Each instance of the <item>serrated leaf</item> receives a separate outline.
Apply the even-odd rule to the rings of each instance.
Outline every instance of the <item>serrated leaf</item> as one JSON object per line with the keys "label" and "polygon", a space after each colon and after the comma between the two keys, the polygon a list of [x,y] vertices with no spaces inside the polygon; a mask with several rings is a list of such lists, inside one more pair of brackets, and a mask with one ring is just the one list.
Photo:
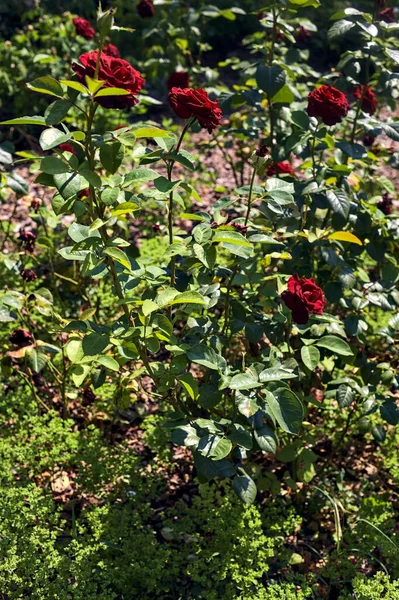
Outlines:
{"label": "serrated leaf", "polygon": [[198,397],[199,393],[198,383],[191,373],[187,373],[182,375],[179,375],[178,379],[186,390],[192,399],[194,400]]}
{"label": "serrated leaf", "polygon": [[351,406],[355,398],[355,391],[349,386],[343,384],[338,387],[337,393],[337,397],[338,405],[342,408]]}
{"label": "serrated leaf", "polygon": [[254,376],[250,371],[246,373],[241,373],[232,377],[229,385],[230,389],[235,390],[247,390],[256,388],[262,385]]}
{"label": "serrated leaf", "polygon": [[301,357],[303,362],[308,369],[312,371],[316,368],[320,360],[320,352],[313,344],[308,346],[303,346],[301,349]]}
{"label": "serrated leaf", "polygon": [[275,433],[268,425],[264,425],[260,428],[254,430],[254,437],[259,446],[263,451],[275,454],[277,450],[277,439]]}
{"label": "serrated leaf", "polygon": [[116,247],[108,247],[103,250],[103,253],[124,266],[126,269],[131,270],[131,265],[128,257],[125,252],[124,252],[120,249]]}
{"label": "serrated leaf", "polygon": [[110,356],[100,356],[97,360],[98,363],[108,369],[113,371],[118,372],[120,367],[118,362],[113,358]]}
{"label": "serrated leaf", "polygon": [[248,505],[252,504],[256,500],[257,490],[256,485],[249,475],[242,468],[238,468],[238,474],[234,478],[233,483],[233,487],[235,492],[242,502]]}
{"label": "serrated leaf", "polygon": [[279,388],[271,392],[266,390],[266,398],[267,404],[273,416],[283,430],[289,433],[297,435],[299,434],[304,416],[304,409],[302,403],[295,393],[288,388]]}
{"label": "serrated leaf", "polygon": [[323,337],[314,344],[320,347],[325,348],[336,354],[343,356],[353,356],[353,353],[349,345],[344,340],[332,335],[328,335]]}
{"label": "serrated leaf", "polygon": [[55,79],[48,75],[44,76],[36,79],[31,82],[26,84],[28,88],[36,92],[48,94],[53,96],[62,97],[63,95],[63,90],[60,84]]}

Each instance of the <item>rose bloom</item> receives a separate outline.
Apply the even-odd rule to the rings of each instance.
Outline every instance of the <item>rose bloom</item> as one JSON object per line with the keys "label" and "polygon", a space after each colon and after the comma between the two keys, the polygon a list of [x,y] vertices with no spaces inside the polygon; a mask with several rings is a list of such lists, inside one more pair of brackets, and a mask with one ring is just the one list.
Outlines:
{"label": "rose bloom", "polygon": [[25,347],[33,343],[33,339],[31,334],[27,330],[21,329],[17,329],[10,335],[9,340],[10,342],[15,345],[19,348]]}
{"label": "rose bloom", "polygon": [[388,7],[378,13],[376,17],[378,21],[383,21],[389,23],[394,23],[396,22],[395,15],[393,8],[389,7]]}
{"label": "rose bloom", "polygon": [[76,151],[72,145],[68,143],[63,143],[58,146],[58,148],[63,152],[69,152],[75,155],[76,155]]}
{"label": "rose bloom", "polygon": [[362,85],[357,85],[353,92],[353,94],[358,101],[363,97],[361,107],[364,112],[372,115],[376,112],[377,106],[377,99],[374,93],[370,87]]}
{"label": "rose bloom", "polygon": [[82,36],[87,40],[92,40],[95,35],[95,30],[88,21],[79,17],[75,17],[72,22],[75,28],[77,34]]}
{"label": "rose bloom", "polygon": [[288,283],[288,290],[282,293],[282,299],[286,305],[292,312],[292,316],[295,323],[300,324],[307,324],[309,317],[309,313],[322,315],[326,304],[323,291],[315,282],[313,278],[301,278],[296,274],[289,278]]}
{"label": "rose bloom", "polygon": [[173,87],[169,93],[169,101],[171,106],[178,117],[185,119],[196,118],[201,128],[206,128],[210,134],[219,125],[222,118],[222,112],[218,105],[218,102],[210,100],[206,91],[202,89],[183,88]]}
{"label": "rose bloom", "polygon": [[32,269],[23,269],[20,273],[21,276],[24,281],[29,282],[35,281],[37,279],[37,275],[35,271]]}
{"label": "rose bloom", "polygon": [[334,125],[341,122],[342,118],[346,116],[349,110],[349,105],[346,97],[344,93],[332,86],[328,85],[323,85],[310,93],[308,97],[308,103],[307,112],[310,117],[320,117],[326,125]]}
{"label": "rose bloom", "polygon": [[170,75],[167,81],[167,86],[170,91],[173,87],[182,88],[188,88],[189,84],[189,77],[188,73],[181,71],[177,72],[175,72]]}
{"label": "rose bloom", "polygon": [[78,192],[77,197],[79,199],[86,198],[84,197],[89,197],[89,188],[86,188]]}
{"label": "rose bloom", "polygon": [[387,192],[384,192],[382,196],[382,200],[377,204],[378,209],[382,211],[384,214],[388,216],[388,215],[392,214],[393,205],[393,201],[392,199]]}
{"label": "rose bloom", "polygon": [[152,1],[150,0],[140,0],[137,5],[136,8],[138,13],[140,17],[145,18],[150,18],[154,17],[155,13],[155,8]]}
{"label": "rose bloom", "polygon": [[103,48],[103,53],[109,56],[116,58],[120,58],[120,54],[118,48],[114,45],[111,43],[109,44]]}
{"label": "rose bloom", "polygon": [[[284,174],[295,175],[295,172],[293,168],[288,161],[283,161],[285,162],[281,162],[277,163],[277,174]],[[275,164],[271,163],[268,167],[266,174],[266,175],[270,177],[276,175],[276,171]]]}
{"label": "rose bloom", "polygon": [[[121,88],[131,92],[127,95],[119,96],[111,96],[95,97],[97,103],[106,108],[122,109],[135,106],[138,101],[136,95],[140,92],[144,85],[145,81],[140,72],[136,70],[125,59],[111,57],[101,52],[100,64],[98,75],[98,79],[105,82],[104,88]],[[95,75],[98,50],[82,54],[79,58],[80,64],[73,62],[72,67],[76,74],[79,82],[85,84],[85,76],[94,77]]]}

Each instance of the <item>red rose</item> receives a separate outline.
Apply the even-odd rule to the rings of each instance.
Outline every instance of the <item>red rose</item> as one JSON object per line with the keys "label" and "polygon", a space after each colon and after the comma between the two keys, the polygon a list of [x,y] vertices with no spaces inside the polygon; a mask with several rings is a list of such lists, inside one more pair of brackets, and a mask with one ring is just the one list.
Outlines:
{"label": "red rose", "polygon": [[167,86],[170,91],[173,87],[182,88],[188,88],[189,84],[189,77],[188,73],[181,71],[177,72],[175,72],[170,75],[167,81]]}
{"label": "red rose", "polygon": [[152,18],[155,14],[155,8],[152,1],[150,0],[140,0],[137,5],[136,8],[138,13],[140,17],[145,18]]}
{"label": "red rose", "polygon": [[103,48],[103,53],[109,56],[116,58],[120,58],[120,54],[118,48],[114,45],[110,43],[111,44],[109,44]]}
{"label": "red rose", "polygon": [[294,32],[294,37],[297,42],[305,42],[309,39],[311,38],[311,33],[305,27],[301,26]]}
{"label": "red rose", "polygon": [[301,278],[296,274],[289,278],[288,283],[288,290],[282,293],[282,298],[287,307],[292,311],[292,315],[294,322],[305,325],[308,321],[309,313],[321,315],[325,307],[325,300],[323,291],[315,282],[313,278]]}
{"label": "red rose", "polygon": [[21,276],[23,280],[27,282],[31,282],[37,279],[37,275],[35,271],[32,269],[23,269],[20,273]]}
{"label": "red rose", "polygon": [[[293,168],[288,161],[283,161],[285,162],[281,162],[277,163],[277,173],[280,174],[284,174],[295,175],[295,172]],[[271,163],[268,167],[268,168],[266,173],[268,177],[276,175],[276,171],[275,164]]]}
{"label": "red rose", "polygon": [[392,214],[393,203],[392,199],[387,192],[384,192],[382,196],[382,200],[377,204],[378,209],[382,211],[385,215],[389,215]]}
{"label": "red rose", "polygon": [[362,103],[361,107],[364,112],[372,115],[376,112],[377,106],[377,100],[375,95],[371,88],[367,86],[361,85],[357,85],[353,92],[353,94],[357,100],[362,99]]}
{"label": "red rose", "polygon": [[[118,96],[107,96],[95,98],[97,103],[106,108],[121,109],[137,105],[138,100],[136,96],[142,89],[145,81],[140,72],[136,71],[125,59],[111,57],[101,52],[100,64],[98,75],[98,79],[105,82],[104,88],[111,87],[124,89],[130,92],[128,95]],[[85,76],[94,77],[96,69],[98,50],[82,54],[79,58],[80,64],[73,62],[72,67],[76,74],[79,82],[85,84]]]}
{"label": "red rose", "polygon": [[388,23],[392,23],[396,22],[395,15],[393,8],[389,7],[388,7],[378,13],[376,17],[378,21],[383,21]]}
{"label": "red rose", "polygon": [[10,342],[20,348],[30,345],[34,342],[31,334],[27,331],[23,329],[17,329],[13,331],[9,338]]}
{"label": "red rose", "polygon": [[35,246],[36,239],[36,235],[32,232],[22,229],[19,234],[18,239],[21,243],[21,245],[27,252],[32,253],[33,253]]}
{"label": "red rose", "polygon": [[218,105],[218,102],[210,100],[206,91],[202,89],[183,88],[173,87],[169,94],[169,101],[171,106],[178,117],[185,119],[196,118],[200,126],[207,129],[209,133],[220,124],[222,116],[222,112]]}
{"label": "red rose", "polygon": [[340,122],[344,116],[346,116],[349,110],[349,105],[346,97],[344,93],[330,85],[323,85],[310,93],[308,97],[308,103],[307,112],[310,117],[320,117],[326,125],[334,125]]}
{"label": "red rose", "polygon": [[69,152],[75,155],[76,155],[76,151],[72,145],[68,143],[62,143],[57,147],[63,152]]}
{"label": "red rose", "polygon": [[72,22],[75,28],[77,34],[82,36],[87,40],[91,40],[95,35],[95,30],[88,21],[79,17],[75,17]]}
{"label": "red rose", "polygon": [[86,188],[78,192],[77,197],[79,199],[86,198],[84,197],[89,197],[89,188]]}

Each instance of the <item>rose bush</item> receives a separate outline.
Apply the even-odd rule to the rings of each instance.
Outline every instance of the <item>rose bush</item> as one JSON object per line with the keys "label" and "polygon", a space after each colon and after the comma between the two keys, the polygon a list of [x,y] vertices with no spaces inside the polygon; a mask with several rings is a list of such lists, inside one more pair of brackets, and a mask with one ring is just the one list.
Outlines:
{"label": "rose bush", "polygon": [[[40,126],[40,154],[28,155],[37,174],[36,183],[52,190],[51,206],[39,205],[34,230],[16,231],[15,263],[7,256],[7,267],[25,287],[3,297],[1,317],[27,334],[12,337],[21,347],[11,350],[16,375],[33,384],[43,372],[59,390],[65,415],[74,388],[99,390],[110,381],[114,387],[113,403],[117,411],[125,411],[143,386],[167,414],[167,428],[173,442],[191,450],[199,481],[226,476],[243,502],[251,503],[263,483],[258,464],[269,454],[289,463],[286,485],[308,484],[328,462],[316,453],[317,443],[305,424],[323,419],[322,398],[335,406],[340,445],[351,430],[383,443],[388,426],[399,422],[394,393],[399,384],[390,362],[398,330],[398,221],[390,201],[396,189],[386,177],[375,177],[375,170],[392,159],[392,153],[373,142],[382,131],[397,140],[399,128],[393,117],[383,122],[375,107],[375,98],[388,104],[395,98],[396,29],[384,26],[374,15],[355,10],[336,13],[328,36],[333,42],[348,31],[357,32],[358,47],[347,52],[333,73],[318,74],[308,60],[308,51],[295,41],[294,30],[302,25],[301,4],[274,6],[259,17],[259,30],[244,41],[255,58],[251,64],[237,57],[225,62],[242,74],[231,90],[215,86],[213,73],[206,91],[196,80],[206,72],[193,65],[189,73],[191,87],[173,86],[169,92],[170,114],[186,121],[175,125],[139,121],[138,115],[97,131],[100,108],[138,110],[145,79],[129,62],[103,52],[112,27],[113,13],[99,14],[98,49],[81,54],[66,78],[58,80],[48,75],[32,80],[28,89],[54,99],[43,116],[26,116],[3,124]],[[231,172],[231,182],[218,185],[201,165],[206,152],[217,148]],[[212,193],[212,204],[201,204],[198,182],[189,174],[198,171]],[[144,253],[142,240],[152,236],[159,258]],[[35,331],[39,314],[53,323],[50,340],[46,329]],[[202,127],[200,153],[189,153],[195,134]],[[64,307],[64,292],[77,299],[72,311]],[[387,313],[381,330],[373,326],[379,312]],[[47,274],[40,273],[40,259],[47,260]],[[374,42],[376,31],[384,33],[384,41]],[[183,54],[189,52],[189,45],[180,41]],[[106,289],[110,300],[101,302]]]}

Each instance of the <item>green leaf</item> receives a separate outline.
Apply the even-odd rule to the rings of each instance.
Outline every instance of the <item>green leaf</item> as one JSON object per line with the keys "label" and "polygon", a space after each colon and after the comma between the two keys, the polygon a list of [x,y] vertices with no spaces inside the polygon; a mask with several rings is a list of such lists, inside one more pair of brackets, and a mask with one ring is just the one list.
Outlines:
{"label": "green leaf", "polygon": [[194,454],[194,462],[200,482],[208,481],[216,477],[230,477],[234,475],[236,471],[232,463],[226,459],[223,459],[219,461],[215,461],[202,455],[197,450]]}
{"label": "green leaf", "polygon": [[221,242],[226,242],[230,244],[235,245],[252,248],[252,244],[240,233],[231,231],[220,230],[215,233],[212,242],[216,243]]}
{"label": "green leaf", "polygon": [[328,236],[328,239],[335,240],[343,241],[351,243],[354,243],[362,246],[363,244],[361,240],[358,237],[351,233],[346,231],[336,231]]}
{"label": "green leaf", "polygon": [[253,443],[251,433],[244,427],[238,423],[234,423],[232,427],[233,431],[229,434],[228,439],[233,442],[247,450],[251,450]]}
{"label": "green leaf", "polygon": [[28,88],[34,91],[51,95],[59,97],[63,97],[63,90],[59,82],[50,76],[47,75],[36,79],[31,82],[26,84]]}
{"label": "green leaf", "polygon": [[43,158],[40,164],[40,168],[44,173],[53,174],[70,173],[70,166],[66,164],[60,159],[56,157],[48,156]]}
{"label": "green leaf", "polygon": [[120,142],[116,141],[104,144],[100,149],[100,160],[106,171],[113,174],[117,171],[121,164],[123,160],[124,156],[124,146]]}
{"label": "green leaf", "polygon": [[172,443],[178,444],[190,448],[197,448],[200,439],[195,428],[189,425],[184,425],[173,429],[171,437]]}
{"label": "green leaf", "polygon": [[192,291],[187,291],[185,292],[179,293],[164,306],[171,306],[177,304],[196,304],[205,305],[208,303],[208,299],[198,292]]}
{"label": "green leaf", "polygon": [[387,55],[391,58],[397,63],[399,64],[399,50],[394,50],[386,48],[385,47],[385,51]]}
{"label": "green leaf", "polygon": [[399,425],[399,409],[394,400],[389,400],[385,402],[380,406],[380,413],[382,418],[388,423],[394,426]]}
{"label": "green leaf", "polygon": [[187,356],[189,360],[193,362],[201,365],[213,370],[218,370],[225,367],[226,361],[222,356],[217,354],[213,349],[209,347],[204,344],[199,344],[194,346],[187,351]]}
{"label": "green leaf", "polygon": [[49,150],[71,139],[73,133],[65,133],[55,128],[50,128],[44,130],[41,134],[39,139],[39,143],[43,151]]}
{"label": "green leaf", "polygon": [[82,341],[82,349],[85,356],[95,356],[99,354],[102,354],[109,344],[109,337],[105,335],[98,334],[93,332],[85,335]]}
{"label": "green leaf", "polygon": [[119,96],[128,95],[131,93],[130,92],[122,88],[109,88],[107,87],[95,93],[96,98],[100,97],[109,96]]}
{"label": "green leaf", "polygon": [[254,375],[250,372],[237,374],[232,378],[229,385],[230,389],[235,390],[247,390],[256,388],[262,385]]}
{"label": "green leaf", "polygon": [[113,371],[118,372],[120,367],[118,362],[113,358],[110,356],[100,356],[97,360],[98,363],[108,369]]}
{"label": "green leaf", "polygon": [[146,317],[153,312],[159,310],[160,307],[153,301],[148,299],[143,301],[142,310],[144,316]]}
{"label": "green leaf", "polygon": [[275,454],[277,450],[277,438],[273,430],[267,425],[264,425],[260,428],[254,430],[254,437],[259,446],[263,451]]}
{"label": "green leaf", "polygon": [[345,341],[341,339],[336,336],[330,335],[326,335],[319,340],[314,344],[320,347],[325,348],[336,354],[343,356],[353,356],[353,353],[349,345]]}
{"label": "green leaf", "polygon": [[159,173],[158,173],[152,169],[148,168],[138,168],[126,174],[125,178],[124,183],[132,183],[140,181],[141,182],[150,181],[155,179],[159,177]]}
{"label": "green leaf", "polygon": [[327,37],[329,41],[342,37],[355,26],[354,22],[343,19],[334,23],[327,33]]}
{"label": "green leaf", "polygon": [[87,87],[86,87],[82,84],[76,81],[70,80],[60,80],[60,83],[83,94],[89,95],[90,93]]}
{"label": "green leaf", "polygon": [[256,79],[258,87],[263,91],[271,98],[277,94],[285,84],[286,80],[286,73],[281,67],[274,65],[270,67],[260,64],[259,64],[257,68],[256,75]]}
{"label": "green leaf", "polygon": [[22,117],[19,117],[1,122],[0,121],[0,125],[41,125],[45,126],[46,124],[45,118],[40,116],[26,116]]}
{"label": "green leaf", "polygon": [[46,366],[47,362],[47,357],[41,352],[34,349],[29,349],[26,353],[28,363],[30,367],[33,372],[38,373]]}
{"label": "green leaf", "polygon": [[302,403],[295,393],[287,388],[279,388],[272,393],[267,390],[266,395],[267,404],[273,416],[283,430],[289,433],[297,435],[299,434],[304,416],[304,409]]}
{"label": "green leaf", "polygon": [[71,377],[73,382],[76,387],[80,387],[88,376],[91,370],[91,365],[75,365],[71,372]]}
{"label": "green leaf", "polygon": [[235,492],[242,502],[248,505],[252,504],[256,500],[257,490],[256,485],[249,475],[241,468],[237,468],[238,474],[234,478],[233,483],[233,487]]}
{"label": "green leaf", "polygon": [[219,435],[211,433],[204,436],[200,439],[198,446],[198,451],[206,457],[211,458],[215,460],[219,460],[223,459],[231,453],[232,447],[232,443],[229,439],[221,437]]}
{"label": "green leaf", "polygon": [[337,393],[337,397],[338,405],[342,408],[351,406],[355,398],[355,391],[349,386],[343,384],[338,387]]}
{"label": "green leaf", "polygon": [[198,383],[191,373],[185,373],[187,374],[179,375],[178,379],[184,387],[192,399],[194,400],[198,397],[199,393]]}
{"label": "green leaf", "polygon": [[338,215],[346,222],[348,218],[349,214],[350,206],[350,202],[346,194],[343,190],[327,190],[326,195],[327,201],[334,213]]}
{"label": "green leaf", "polygon": [[169,138],[169,133],[163,130],[156,127],[140,127],[132,130],[136,138]]}
{"label": "green leaf", "polygon": [[279,381],[285,379],[292,379],[298,377],[293,372],[282,368],[277,367],[273,367],[263,370],[260,374],[258,379],[262,382]]}
{"label": "green leaf", "polygon": [[61,196],[66,200],[67,200],[73,196],[78,194],[81,188],[81,178],[79,174],[75,173],[62,173],[54,175],[54,183]]}
{"label": "green leaf", "polygon": [[57,100],[49,105],[46,110],[44,115],[45,119],[46,125],[52,126],[62,121],[67,114],[71,108],[72,104],[67,100]]}
{"label": "green leaf", "polygon": [[372,427],[371,432],[374,438],[377,442],[382,443],[385,441],[386,437],[386,431],[385,427],[379,424],[377,424]]}
{"label": "green leaf", "polygon": [[131,270],[131,265],[128,256],[120,249],[116,247],[108,247],[103,250],[103,253],[119,263],[129,270]]}
{"label": "green leaf", "polygon": [[315,346],[311,345],[309,346],[303,346],[301,349],[301,357],[304,364],[309,370],[313,371],[317,366],[320,360],[320,351]]}

